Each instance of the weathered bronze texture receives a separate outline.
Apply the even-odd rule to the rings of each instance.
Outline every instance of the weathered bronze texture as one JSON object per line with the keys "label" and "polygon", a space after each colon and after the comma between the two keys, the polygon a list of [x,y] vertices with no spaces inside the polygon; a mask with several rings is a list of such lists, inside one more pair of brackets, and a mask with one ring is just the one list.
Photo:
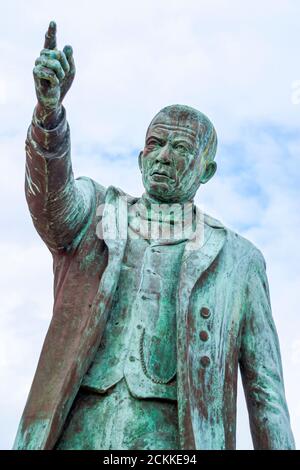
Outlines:
{"label": "weathered bronze texture", "polygon": [[[26,196],[31,216],[36,229],[52,254],[54,266],[54,303],[53,314],[15,442],[15,449],[234,449],[236,440],[236,408],[238,367],[240,367],[248,408],[254,449],[293,449],[294,443],[285,396],[278,339],[272,316],[264,259],[260,251],[249,242],[197,208],[193,201],[199,186],[209,181],[216,171],[215,157],[217,142],[215,128],[207,117],[195,109],[181,105],[172,105],[161,110],[150,123],[139,161],[145,192],[140,198],[133,197],[112,186],[106,188],[88,177],[74,179],[70,155],[70,132],[62,102],[74,79],[75,71],[72,48],[68,45],[60,52],[56,47],[56,25],[52,21],[46,34],[44,48],[34,67],[34,77],[38,101],[26,141]],[[161,235],[165,229],[171,230],[167,237]]]}

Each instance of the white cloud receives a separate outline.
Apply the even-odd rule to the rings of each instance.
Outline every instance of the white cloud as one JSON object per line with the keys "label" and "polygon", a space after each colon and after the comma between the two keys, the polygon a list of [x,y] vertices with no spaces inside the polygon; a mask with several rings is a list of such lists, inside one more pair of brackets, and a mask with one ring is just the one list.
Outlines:
{"label": "white cloud", "polygon": [[292,358],[291,356],[292,364],[296,366],[299,365],[300,365],[300,339],[292,342]]}
{"label": "white cloud", "polygon": [[5,103],[7,95],[7,86],[6,81],[0,78],[0,105]]}

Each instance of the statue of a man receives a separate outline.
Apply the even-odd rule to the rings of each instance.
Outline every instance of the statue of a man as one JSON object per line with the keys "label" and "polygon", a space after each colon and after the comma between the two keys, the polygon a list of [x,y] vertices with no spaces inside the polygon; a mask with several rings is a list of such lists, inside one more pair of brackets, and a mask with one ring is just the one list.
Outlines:
{"label": "statue of a man", "polygon": [[254,449],[292,449],[294,444],[284,390],[279,345],[271,311],[263,254],[249,242],[199,210],[193,202],[197,189],[214,175],[217,140],[215,129],[207,117],[200,112],[187,106],[175,105],[164,108],[152,119],[146,134],[145,146],[138,159],[146,192],[139,198],[132,197],[112,186],[107,189],[88,177],[73,178],[70,154],[70,132],[62,102],[73,81],[75,70],[72,49],[69,45],[60,52],[56,47],[56,25],[52,21],[46,34],[45,46],[35,64],[34,76],[38,101],[26,142],[26,196],[34,225],[51,252],[54,264],[54,312],[15,442],[16,449],[234,449],[236,437],[236,406],[238,366],[241,371],[247,402]]}

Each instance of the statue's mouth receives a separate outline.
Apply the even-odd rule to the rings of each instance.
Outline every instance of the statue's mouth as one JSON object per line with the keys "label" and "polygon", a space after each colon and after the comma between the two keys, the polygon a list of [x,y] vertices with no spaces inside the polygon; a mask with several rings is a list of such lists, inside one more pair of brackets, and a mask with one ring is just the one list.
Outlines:
{"label": "statue's mouth", "polygon": [[154,177],[152,178],[160,180],[169,179],[174,179],[164,170],[159,170],[161,171],[155,170],[151,172],[151,177]]}

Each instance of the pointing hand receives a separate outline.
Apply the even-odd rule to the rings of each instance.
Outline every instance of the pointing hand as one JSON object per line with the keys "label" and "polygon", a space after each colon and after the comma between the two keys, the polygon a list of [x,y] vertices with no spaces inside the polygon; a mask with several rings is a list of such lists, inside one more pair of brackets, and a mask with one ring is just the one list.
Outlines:
{"label": "pointing hand", "polygon": [[68,45],[64,47],[63,51],[59,51],[56,46],[56,23],[52,20],[46,33],[44,47],[36,61],[33,72],[35,83],[36,93],[39,105],[46,110],[54,110],[58,109],[61,103],[72,84],[75,74],[75,67],[72,47]]}

